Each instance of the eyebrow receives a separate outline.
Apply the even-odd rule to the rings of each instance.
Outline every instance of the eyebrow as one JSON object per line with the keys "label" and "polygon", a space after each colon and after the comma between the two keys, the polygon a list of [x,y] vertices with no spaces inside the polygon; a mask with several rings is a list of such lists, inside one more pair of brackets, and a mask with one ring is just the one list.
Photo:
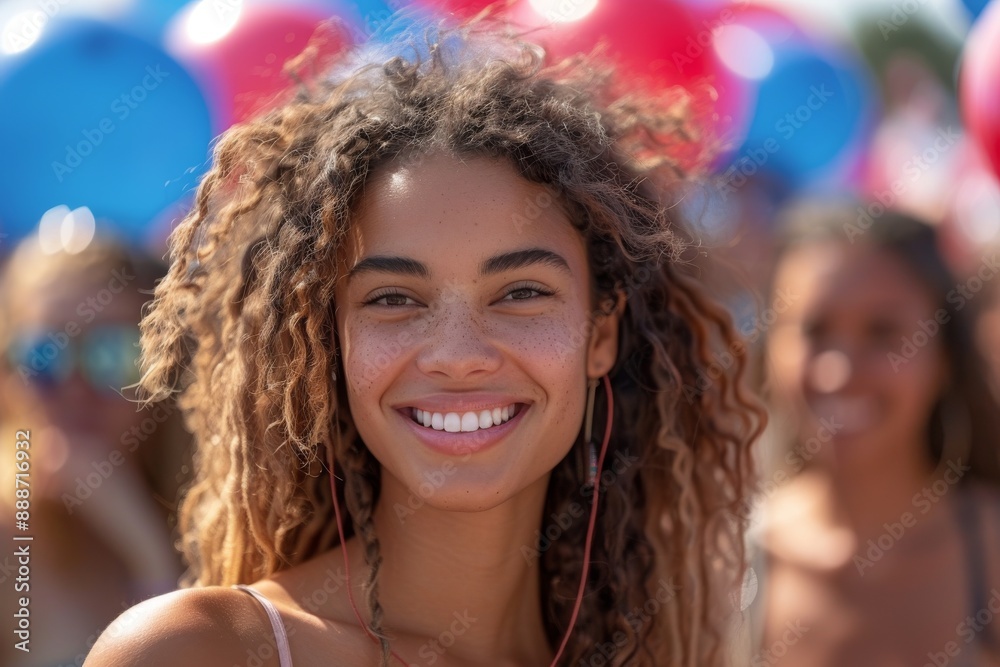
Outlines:
{"label": "eyebrow", "polygon": [[[485,260],[480,266],[479,275],[483,277],[534,265],[548,265],[573,275],[568,263],[561,255],[543,248],[530,248],[495,255]],[[432,276],[428,266],[419,261],[408,257],[375,255],[363,259],[350,270],[347,277],[348,281],[364,273],[377,272],[428,279]]]}

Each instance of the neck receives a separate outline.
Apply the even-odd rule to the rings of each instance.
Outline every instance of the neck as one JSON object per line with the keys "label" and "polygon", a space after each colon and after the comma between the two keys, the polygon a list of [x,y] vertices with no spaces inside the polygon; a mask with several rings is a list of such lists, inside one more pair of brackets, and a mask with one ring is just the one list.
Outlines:
{"label": "neck", "polygon": [[913,500],[928,488],[932,481],[932,468],[921,453],[926,450],[925,444],[917,441],[906,447],[893,448],[883,459],[866,461],[859,465],[834,469],[817,466],[808,469],[806,478],[824,499],[819,504],[823,519],[848,530],[856,536],[859,544],[864,544],[869,539],[875,539],[887,530],[886,526],[902,522],[908,512],[913,518],[913,524],[924,513],[920,510],[926,505]]}
{"label": "neck", "polygon": [[[383,559],[378,578],[378,595],[384,611],[384,627],[394,632],[435,640],[450,633],[456,636],[449,653],[472,660],[499,665],[505,658],[516,664],[549,664],[553,656],[544,633],[540,588],[540,566],[537,558],[526,558],[521,548],[535,549],[537,528],[541,523],[548,480],[548,474],[496,508],[480,512],[453,512],[432,507],[429,503],[416,504],[408,489],[383,469],[381,495],[373,517]],[[432,652],[438,651],[437,645],[429,645]]]}

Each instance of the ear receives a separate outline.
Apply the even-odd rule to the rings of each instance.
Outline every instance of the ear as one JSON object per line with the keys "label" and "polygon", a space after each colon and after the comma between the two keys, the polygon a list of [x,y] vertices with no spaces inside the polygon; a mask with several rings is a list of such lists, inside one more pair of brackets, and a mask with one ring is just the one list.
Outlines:
{"label": "ear", "polygon": [[602,302],[602,307],[595,317],[588,346],[587,361],[587,373],[588,379],[597,379],[607,373],[614,366],[617,357],[620,322],[624,312],[627,300],[625,292],[621,289],[616,289],[617,300],[607,299]]}

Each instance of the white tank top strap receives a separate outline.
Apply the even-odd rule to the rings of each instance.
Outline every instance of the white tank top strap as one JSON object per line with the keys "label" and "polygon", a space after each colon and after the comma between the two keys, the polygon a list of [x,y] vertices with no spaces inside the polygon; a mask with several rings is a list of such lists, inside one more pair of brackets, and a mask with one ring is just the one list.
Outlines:
{"label": "white tank top strap", "polygon": [[292,667],[292,660],[286,632],[279,613],[275,605],[263,595],[255,589],[247,585],[241,584],[235,584],[233,587],[244,591],[256,598],[263,607],[270,620],[275,637],[280,667]]}

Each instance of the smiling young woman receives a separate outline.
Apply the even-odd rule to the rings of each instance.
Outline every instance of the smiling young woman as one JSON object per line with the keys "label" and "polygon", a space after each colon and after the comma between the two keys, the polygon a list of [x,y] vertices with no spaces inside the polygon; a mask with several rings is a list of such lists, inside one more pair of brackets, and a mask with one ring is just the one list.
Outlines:
{"label": "smiling young woman", "polygon": [[387,665],[391,662],[447,665],[722,665],[743,567],[742,522],[733,519],[751,484],[749,446],[762,426],[763,412],[741,387],[743,359],[721,369],[713,353],[737,342],[729,317],[705,296],[681,259],[685,235],[667,213],[665,188],[680,177],[670,151],[685,138],[678,97],[658,100],[614,96],[606,73],[584,60],[543,70],[541,52],[483,21],[433,35],[409,60],[369,46],[350,52],[290,104],[226,133],[194,209],[171,236],[172,265],[142,323],[143,388],[152,400],[176,392],[199,445],[198,476],[181,509],[184,552],[190,566],[183,589],[129,609],[101,636],[86,665]]}
{"label": "smiling young woman", "polygon": [[787,209],[770,288],[771,298],[782,292],[795,295],[778,313],[764,344],[769,399],[772,404],[773,464],[766,478],[778,481],[758,509],[754,569],[763,583],[750,614],[761,654],[779,650],[790,664],[821,667],[847,664],[1000,666],[1000,633],[993,619],[1000,606],[1000,409],[985,380],[985,362],[973,344],[971,312],[979,306],[963,299],[963,283],[953,276],[941,248],[940,230],[901,211],[887,210],[859,236],[850,233],[865,202],[806,200]]}

